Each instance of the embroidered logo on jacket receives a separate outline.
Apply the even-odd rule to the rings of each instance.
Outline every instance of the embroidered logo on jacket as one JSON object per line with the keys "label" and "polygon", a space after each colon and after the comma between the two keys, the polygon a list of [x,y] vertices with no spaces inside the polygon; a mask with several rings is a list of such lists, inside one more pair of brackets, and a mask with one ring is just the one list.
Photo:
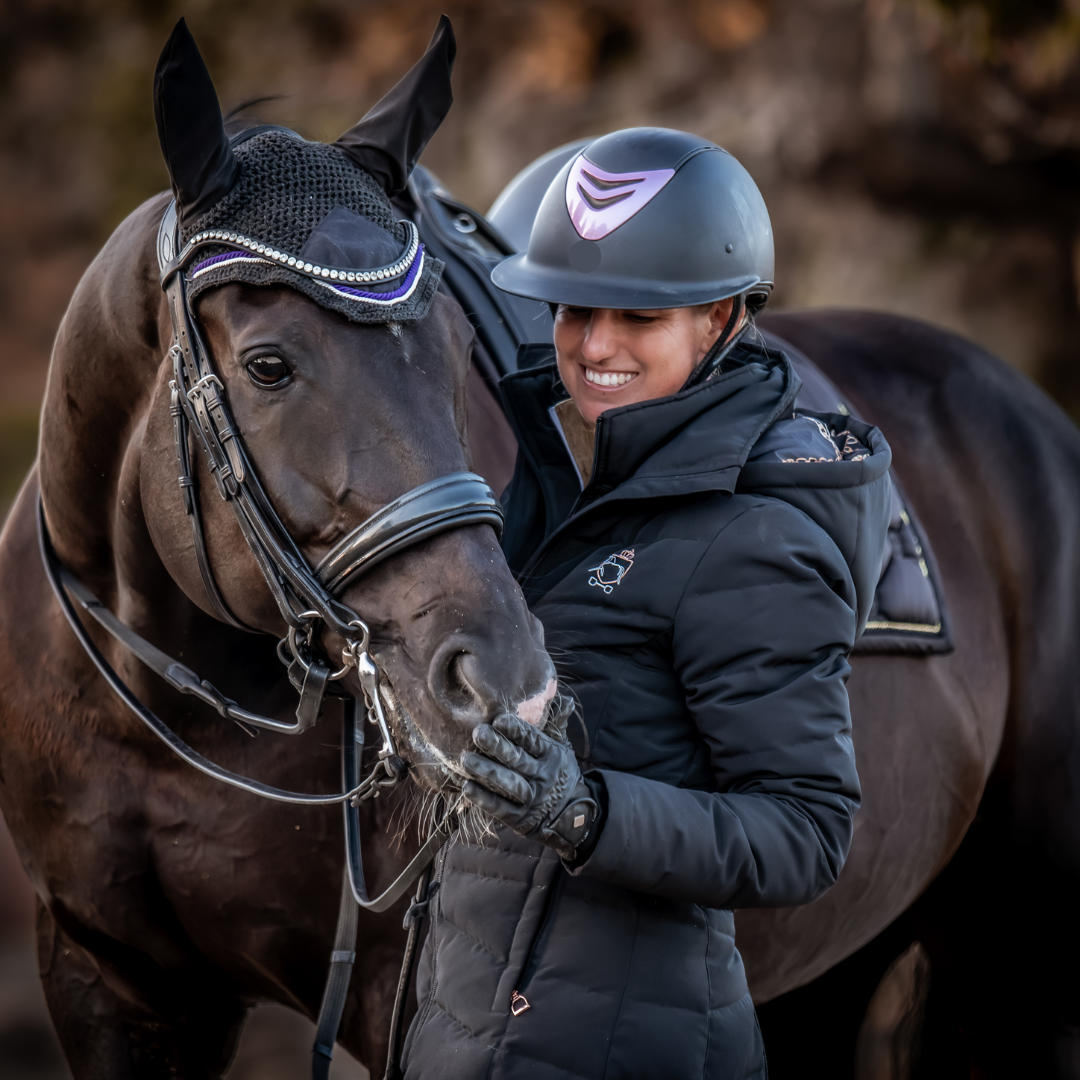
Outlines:
{"label": "embroidered logo on jacket", "polygon": [[632,567],[635,553],[633,549],[627,549],[615,554],[609,555],[602,563],[589,569],[590,576],[588,585],[602,588],[606,594],[610,594],[615,586],[620,583]]}

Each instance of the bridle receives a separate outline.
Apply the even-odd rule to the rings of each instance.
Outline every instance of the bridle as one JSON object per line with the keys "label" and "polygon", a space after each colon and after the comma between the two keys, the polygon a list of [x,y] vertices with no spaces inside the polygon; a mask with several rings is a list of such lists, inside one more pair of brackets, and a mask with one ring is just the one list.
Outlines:
{"label": "bridle", "polygon": [[[230,611],[218,587],[208,559],[189,449],[188,430],[194,433],[221,498],[232,505],[240,528],[289,631],[277,649],[301,695],[296,725],[256,724],[291,733],[307,730],[317,719],[327,686],[356,668],[370,705],[381,716],[377,693],[378,671],[368,652],[369,632],[361,617],[335,599],[345,586],[389,556],[436,533],[467,524],[487,523],[502,531],[502,510],[483,478],[471,473],[453,474],[414,488],[358,526],[312,570],[286,530],[260,483],[226,403],[222,386],[199,334],[188,297],[185,270],[202,248],[222,244],[218,232],[199,233],[180,250],[177,211],[172,203],[162,220],[157,237],[158,261],[173,328],[171,406],[179,481],[205,591],[220,619],[239,629],[251,630]],[[314,644],[323,626],[345,640],[340,667],[319,656]],[[404,266],[418,248],[415,227],[410,221],[406,255],[396,263]],[[379,721],[386,749],[393,743],[384,721]]]}
{"label": "bridle", "polygon": [[[399,755],[383,706],[380,668],[370,652],[370,630],[362,617],[337,599],[344,589],[383,560],[434,535],[466,525],[489,524],[501,535],[504,514],[493,492],[480,475],[464,471],[437,478],[406,492],[353,529],[313,569],[288,533],[259,480],[201,338],[188,297],[186,274],[194,255],[207,246],[223,244],[220,235],[200,234],[181,249],[175,202],[167,209],[158,231],[157,256],[173,329],[171,403],[178,479],[204,589],[219,619],[237,629],[256,633],[230,610],[214,578],[207,551],[189,443],[193,433],[221,498],[232,506],[243,534],[288,629],[276,651],[300,697],[293,723],[248,712],[120,621],[59,561],[49,536],[43,503],[39,503],[39,546],[48,578],[75,636],[106,681],[124,703],[171,750],[202,773],[258,796],[287,803],[345,806],[346,868],[335,946],[316,1039],[315,1075],[326,1075],[354,958],[357,906],[379,913],[390,907],[420,878],[420,889],[407,917],[410,933],[392,1024],[390,1075],[400,1037],[400,1013],[416,940],[416,926],[426,907],[430,863],[447,838],[445,811],[424,845],[391,886],[374,899],[367,895],[360,846],[358,805],[401,782],[409,767]],[[315,725],[328,693],[343,699],[342,761],[343,793],[324,795],[285,791],[232,772],[202,757],[139,700],[96,646],[76,612],[75,602],[117,640],[178,691],[195,696],[254,736],[258,728],[298,735]],[[377,727],[381,743],[376,763],[363,781],[357,776],[364,729],[356,724],[356,701],[339,683],[355,668],[370,722]],[[325,628],[345,640],[339,664],[330,661],[318,644]],[[409,237],[404,255],[387,272],[416,254],[416,226],[405,221]]]}

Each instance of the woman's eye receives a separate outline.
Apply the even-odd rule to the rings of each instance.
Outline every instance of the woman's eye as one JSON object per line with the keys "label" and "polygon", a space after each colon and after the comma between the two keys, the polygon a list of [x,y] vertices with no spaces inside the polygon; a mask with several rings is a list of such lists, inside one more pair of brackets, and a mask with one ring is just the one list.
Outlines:
{"label": "woman's eye", "polygon": [[655,321],[657,317],[644,314],[632,313],[627,313],[626,317],[630,321],[637,324],[648,324]]}
{"label": "woman's eye", "polygon": [[277,388],[286,384],[291,378],[291,371],[285,362],[276,356],[265,356],[254,359],[246,365],[249,376],[256,385],[265,388]]}

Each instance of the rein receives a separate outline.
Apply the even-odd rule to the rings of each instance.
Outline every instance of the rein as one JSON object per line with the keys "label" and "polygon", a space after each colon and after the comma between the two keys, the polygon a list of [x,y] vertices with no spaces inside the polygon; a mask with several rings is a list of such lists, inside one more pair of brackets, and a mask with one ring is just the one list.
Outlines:
{"label": "rein", "polygon": [[[503,519],[500,503],[482,477],[466,471],[441,477],[408,491],[361,523],[312,568],[288,533],[260,483],[197,328],[186,287],[186,271],[198,250],[223,243],[217,234],[200,234],[179,251],[179,225],[174,202],[163,216],[157,239],[158,262],[173,328],[171,402],[178,480],[205,591],[218,618],[235,629],[258,633],[232,614],[216,583],[208,557],[188,439],[193,432],[221,498],[232,505],[243,534],[288,628],[276,651],[300,697],[292,724],[248,711],[123,623],[59,560],[50,539],[43,500],[39,499],[38,528],[40,553],[51,587],[79,643],[118,698],[175,754],[205,775],[272,801],[311,805],[342,805],[345,817],[346,859],[337,932],[319,1018],[313,1063],[315,1080],[327,1075],[355,956],[357,908],[384,913],[421,879],[406,917],[409,936],[394,1006],[386,1076],[397,1076],[404,1000],[415,951],[418,927],[431,896],[429,866],[447,839],[445,809],[429,837],[392,885],[371,899],[364,880],[358,805],[401,782],[409,766],[398,754],[381,697],[381,670],[370,652],[370,631],[362,617],[336,599],[346,587],[386,558],[437,534],[468,525],[488,524],[501,534]],[[196,697],[254,737],[259,729],[298,735],[316,724],[328,693],[343,699],[342,754],[343,794],[308,794],[276,788],[225,769],[200,755],[139,700],[98,648],[78,615],[76,603],[115,639],[176,690]],[[355,668],[364,698],[367,719],[378,728],[381,744],[377,761],[366,778],[360,780],[358,748],[363,746],[363,726],[357,727],[355,697],[330,688]],[[323,626],[346,640],[337,668],[318,646]],[[408,223],[410,240],[402,259],[417,257],[416,227]]]}

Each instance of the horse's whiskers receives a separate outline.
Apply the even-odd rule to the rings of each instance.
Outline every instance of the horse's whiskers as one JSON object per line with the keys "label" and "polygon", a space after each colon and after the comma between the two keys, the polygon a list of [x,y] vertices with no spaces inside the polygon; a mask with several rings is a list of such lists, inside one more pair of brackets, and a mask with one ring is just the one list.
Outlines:
{"label": "horse's whiskers", "polygon": [[493,822],[485,813],[469,803],[460,794],[453,798],[448,807],[444,808],[447,798],[446,794],[421,788],[414,785],[403,802],[388,828],[393,834],[393,842],[399,845],[404,842],[411,826],[415,825],[417,839],[422,843],[433,832],[440,821],[446,821],[451,831],[466,843],[478,843],[484,836],[494,836]]}

